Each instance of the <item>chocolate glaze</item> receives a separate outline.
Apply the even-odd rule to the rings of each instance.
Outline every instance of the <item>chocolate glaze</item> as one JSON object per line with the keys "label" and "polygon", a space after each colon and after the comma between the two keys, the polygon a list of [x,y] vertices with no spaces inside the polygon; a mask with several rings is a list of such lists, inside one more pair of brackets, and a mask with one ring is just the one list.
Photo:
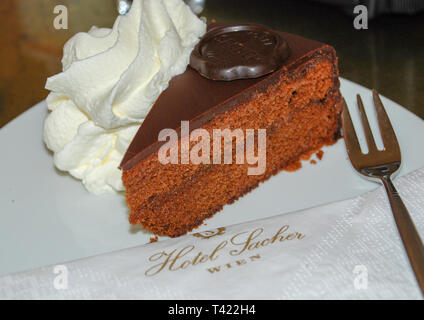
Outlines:
{"label": "chocolate glaze", "polygon": [[208,79],[229,81],[233,80],[255,78],[265,75],[279,69],[290,54],[290,50],[287,43],[280,33],[261,25],[245,24],[246,25],[226,26],[216,27],[208,31],[201,39],[192,52],[190,62],[190,66]]}
{"label": "chocolate glaze", "polygon": [[[160,96],[146,117],[124,156],[120,166],[121,170],[129,170],[142,160],[158,150],[165,142],[158,141],[159,132],[163,129],[170,128],[178,131],[183,120],[190,120],[190,130],[196,129],[219,114],[231,109],[249,100],[254,94],[265,91],[269,85],[278,82],[282,74],[286,74],[296,69],[315,55],[321,56],[325,54],[335,55],[334,49],[330,46],[292,34],[283,32],[278,32],[287,42],[292,53],[277,71],[258,78],[229,81],[216,81],[207,79],[189,66],[184,73],[175,77],[170,81],[169,86]],[[212,24],[209,29],[217,26]]]}

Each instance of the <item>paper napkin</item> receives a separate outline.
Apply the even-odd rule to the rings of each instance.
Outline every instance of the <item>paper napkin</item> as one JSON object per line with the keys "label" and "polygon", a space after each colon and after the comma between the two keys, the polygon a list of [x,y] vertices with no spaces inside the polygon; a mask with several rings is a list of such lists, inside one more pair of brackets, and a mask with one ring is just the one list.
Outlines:
{"label": "paper napkin", "polygon": [[[153,243],[138,247],[20,273],[0,277],[0,299],[199,299],[422,299],[421,295],[397,230],[384,189],[381,187],[360,197],[305,210],[232,226],[224,226],[218,229]],[[424,168],[397,179],[395,183],[423,239],[424,236]]]}

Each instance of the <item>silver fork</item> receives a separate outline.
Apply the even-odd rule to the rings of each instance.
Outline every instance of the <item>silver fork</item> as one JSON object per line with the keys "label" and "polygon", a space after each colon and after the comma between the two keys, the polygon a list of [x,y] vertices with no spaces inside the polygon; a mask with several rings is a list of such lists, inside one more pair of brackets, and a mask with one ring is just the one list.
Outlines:
{"label": "silver fork", "polygon": [[411,218],[408,211],[390,178],[399,168],[401,164],[401,154],[398,142],[396,136],[386,112],[377,92],[373,90],[373,95],[374,105],[376,109],[378,122],[384,146],[384,150],[378,150],[365,112],[361,97],[357,94],[357,100],[365,135],[369,151],[366,155],[362,153],[346,102],[343,100],[343,112],[342,119],[344,139],[349,157],[354,168],[362,175],[375,181],[381,181],[386,189],[390,204],[394,217],[399,232],[422,293],[424,294],[424,249],[423,244]]}

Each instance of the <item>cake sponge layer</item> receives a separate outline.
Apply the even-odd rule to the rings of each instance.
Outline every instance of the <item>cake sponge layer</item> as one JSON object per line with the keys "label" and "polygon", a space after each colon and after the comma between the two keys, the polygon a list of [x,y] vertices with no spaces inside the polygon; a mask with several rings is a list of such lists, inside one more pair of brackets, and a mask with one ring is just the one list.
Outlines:
{"label": "cake sponge layer", "polygon": [[157,152],[152,154],[129,170],[123,171],[123,181],[126,188],[126,197],[130,210],[130,223],[141,224],[147,229],[156,234],[174,237],[184,234],[202,223],[204,219],[212,216],[225,205],[233,202],[281,170],[300,166],[298,161],[317,151],[324,145],[332,144],[339,138],[340,132],[341,97],[339,92],[338,71],[334,52],[328,52],[303,63],[293,72],[287,74],[282,72],[278,81],[269,86],[265,90],[256,92],[250,100],[217,116],[200,127],[213,135],[213,129],[266,129],[266,168],[262,175],[247,175],[249,164],[236,164],[236,147],[234,142],[232,164],[171,164],[163,165],[159,161]]}

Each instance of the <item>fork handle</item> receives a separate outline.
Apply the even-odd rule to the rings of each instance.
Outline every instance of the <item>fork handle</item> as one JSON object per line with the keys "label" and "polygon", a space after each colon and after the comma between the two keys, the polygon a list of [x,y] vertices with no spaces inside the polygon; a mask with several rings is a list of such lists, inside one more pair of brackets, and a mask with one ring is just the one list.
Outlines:
{"label": "fork handle", "polygon": [[408,211],[395,187],[392,182],[389,175],[381,178],[381,179],[386,189],[396,224],[413,269],[422,293],[424,296],[424,247],[420,237],[410,216]]}

